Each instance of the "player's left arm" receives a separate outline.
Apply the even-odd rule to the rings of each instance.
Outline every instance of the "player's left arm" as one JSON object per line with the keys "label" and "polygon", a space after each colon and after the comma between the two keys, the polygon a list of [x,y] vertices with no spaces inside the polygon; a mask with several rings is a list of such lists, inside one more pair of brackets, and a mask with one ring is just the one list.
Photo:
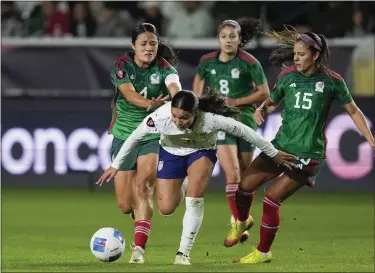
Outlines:
{"label": "player's left arm", "polygon": [[173,98],[176,93],[182,89],[182,88],[177,70],[172,66],[169,66],[165,71],[165,78],[164,82],[166,87],[167,87],[172,98]]}
{"label": "player's left arm", "polygon": [[240,98],[236,99],[232,99],[233,101],[232,105],[235,106],[254,104],[262,103],[263,102],[269,97],[270,93],[270,92],[267,80],[261,65],[257,60],[254,64],[250,65],[249,66],[249,70],[251,75],[252,81],[250,84],[252,86],[253,82],[257,89],[253,91],[250,95]]}
{"label": "player's left arm", "polygon": [[344,108],[348,113],[359,130],[368,142],[375,152],[375,141],[373,136],[371,132],[365,117],[362,111],[358,107],[354,101],[346,84],[344,80],[342,79],[336,83],[336,91],[335,95],[337,100]]}
{"label": "player's left arm", "polygon": [[363,113],[358,107],[354,101],[351,102],[343,105],[343,106],[350,116],[360,132],[361,132],[372,148],[375,152],[375,141],[374,137],[371,132],[365,117]]}

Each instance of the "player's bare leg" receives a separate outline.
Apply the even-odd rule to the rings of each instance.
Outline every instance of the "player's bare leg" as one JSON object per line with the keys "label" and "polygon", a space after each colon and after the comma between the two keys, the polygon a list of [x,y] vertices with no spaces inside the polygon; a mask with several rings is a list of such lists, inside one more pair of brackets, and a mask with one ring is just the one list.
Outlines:
{"label": "player's bare leg", "polygon": [[[236,193],[241,178],[240,175],[240,165],[238,157],[238,152],[237,145],[218,145],[218,157],[220,164],[225,172],[226,180],[226,193],[229,207],[233,218],[235,223],[238,221],[238,210],[236,204]],[[244,233],[252,224],[252,220],[249,216],[248,224],[244,230]],[[225,242],[228,240],[225,240],[224,245],[228,247],[229,245]],[[240,235],[242,236],[243,231]],[[232,224],[232,229],[234,226]],[[247,237],[246,235],[243,236]]]}
{"label": "player's bare leg", "polygon": [[204,194],[210,180],[214,166],[213,162],[209,158],[205,156],[192,163],[188,169],[188,176],[189,182],[187,186],[186,202],[186,209],[183,220],[183,227],[180,244],[178,251],[175,258],[175,264],[186,265],[190,265],[190,252],[200,228],[203,220],[204,210]]}
{"label": "player's bare leg", "polygon": [[242,180],[236,193],[236,203],[238,211],[238,220],[236,224],[237,225],[233,225],[226,238],[224,243],[226,247],[230,247],[238,243],[244,230],[248,229],[248,224],[253,225],[252,217],[250,215],[250,208],[253,202],[254,198],[254,193],[257,189],[270,180],[278,176],[282,171],[276,167],[274,167],[267,162],[261,157],[258,156],[250,165],[243,175]]}
{"label": "player's bare leg", "polygon": [[280,221],[280,215],[279,211],[282,203],[284,201],[304,185],[299,183],[288,176],[284,174],[267,190],[266,195],[263,201],[263,212],[262,221],[260,229],[260,241],[257,247],[249,254],[236,261],[238,263],[247,263],[252,264],[270,262],[272,259],[271,247],[279,227]]}
{"label": "player's bare leg", "polygon": [[134,189],[132,181],[134,180],[136,173],[136,171],[128,170],[130,171],[119,171],[114,178],[115,192],[116,200],[119,207],[122,212],[122,213],[127,214],[131,213],[135,208],[135,202],[133,198],[134,196]]}
{"label": "player's bare leg", "polygon": [[184,179],[162,179],[158,178],[156,184],[156,196],[157,206],[160,214],[164,216],[169,216],[173,214],[175,210],[181,202],[182,197],[185,197],[185,194],[182,194],[181,189]]}
{"label": "player's bare leg", "polygon": [[135,226],[135,231],[134,246],[131,258],[129,262],[132,263],[144,263],[144,254],[151,227],[151,220],[153,216],[153,192],[156,179],[156,167],[158,159],[158,155],[154,153],[153,153],[137,157],[137,172],[134,185],[135,187],[135,201],[136,205]]}

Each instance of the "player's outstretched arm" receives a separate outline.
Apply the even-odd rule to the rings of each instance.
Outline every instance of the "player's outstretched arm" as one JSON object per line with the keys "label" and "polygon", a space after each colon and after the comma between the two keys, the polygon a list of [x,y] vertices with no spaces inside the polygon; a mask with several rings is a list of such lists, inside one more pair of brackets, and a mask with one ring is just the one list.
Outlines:
{"label": "player's outstretched arm", "polygon": [[358,107],[355,103],[354,101],[351,102],[343,105],[343,106],[350,116],[356,125],[360,132],[361,132],[372,148],[375,152],[375,142],[374,137],[371,132],[367,122],[363,113]]}
{"label": "player's outstretched arm", "polygon": [[[148,134],[154,133],[148,129],[147,123],[150,118],[148,115],[144,120],[133,132],[126,140],[123,144],[120,150],[117,155],[113,160],[111,165],[103,174],[98,180],[96,184],[101,186],[104,182],[108,182],[112,180],[117,173],[124,160],[126,157],[136,145],[140,141]],[[157,131],[155,128],[155,133]]]}
{"label": "player's outstretched arm", "polygon": [[166,77],[165,82],[165,84],[168,89],[170,93],[172,98],[173,98],[176,93],[181,90],[182,90],[182,88],[181,84],[179,80],[179,76],[176,74],[170,74]]}
{"label": "player's outstretched arm", "polygon": [[270,142],[266,140],[255,131],[251,128],[233,119],[218,115],[214,115],[214,126],[216,130],[225,132],[234,135],[254,144],[256,146],[267,155],[272,158],[279,165],[284,165],[289,168],[296,166],[289,161],[297,159],[295,156],[284,152],[278,151]]}

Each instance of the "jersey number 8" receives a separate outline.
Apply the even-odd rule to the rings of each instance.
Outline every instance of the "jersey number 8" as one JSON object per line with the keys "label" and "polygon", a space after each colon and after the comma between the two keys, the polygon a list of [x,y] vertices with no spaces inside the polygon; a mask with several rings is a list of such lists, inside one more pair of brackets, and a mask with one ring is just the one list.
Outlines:
{"label": "jersey number 8", "polygon": [[226,95],[229,93],[228,81],[223,79],[219,81],[220,87],[220,93]]}
{"label": "jersey number 8", "polygon": [[[303,96],[302,101],[303,101],[302,105],[302,109],[306,109],[306,110],[310,109],[312,105],[312,100],[308,97],[310,97],[314,94],[310,93],[304,93]],[[301,96],[301,93],[299,92],[295,94],[296,100],[296,104],[295,102],[294,108],[301,108],[300,100]]]}

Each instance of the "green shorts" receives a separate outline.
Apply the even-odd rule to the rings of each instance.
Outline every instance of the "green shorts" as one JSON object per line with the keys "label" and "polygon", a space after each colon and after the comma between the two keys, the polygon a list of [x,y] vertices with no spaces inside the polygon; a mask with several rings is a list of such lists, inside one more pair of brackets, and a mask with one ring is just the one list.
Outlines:
{"label": "green shorts", "polygon": [[[278,167],[283,172],[292,179],[300,183],[305,184],[311,187],[314,187],[317,178],[322,168],[325,164],[325,159],[318,159],[306,158],[296,157],[298,158],[292,162],[297,166],[292,168],[292,170],[282,166]],[[269,157],[266,154],[262,153],[259,155],[270,164],[276,165],[276,163]]]}
{"label": "green shorts", "polygon": [[[120,166],[119,170],[122,171],[136,170],[137,166],[137,157],[153,153],[158,154],[160,146],[158,138],[154,140],[150,140],[141,142],[136,145],[130,153],[125,159],[123,164]],[[111,158],[114,158],[118,153],[121,148],[123,143],[124,143],[124,140],[114,137],[112,142],[111,151]]]}
{"label": "green shorts", "polygon": [[251,143],[244,140],[243,139],[230,134],[228,134],[222,131],[219,131],[217,135],[217,145],[237,145],[238,151],[241,152],[252,152],[255,150],[255,146]]}

